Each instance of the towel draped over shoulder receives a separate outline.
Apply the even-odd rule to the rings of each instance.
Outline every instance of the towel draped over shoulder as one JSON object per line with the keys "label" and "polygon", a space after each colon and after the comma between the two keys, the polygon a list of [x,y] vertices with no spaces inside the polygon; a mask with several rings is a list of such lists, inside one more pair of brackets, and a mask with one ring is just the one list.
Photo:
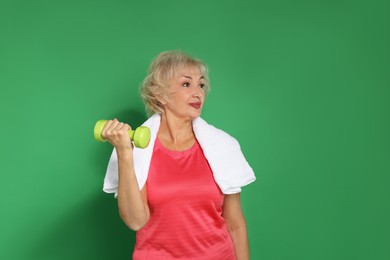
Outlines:
{"label": "towel draped over shoulder", "polygon": [[[241,187],[253,182],[256,178],[252,169],[246,160],[236,139],[225,132],[209,124],[199,117],[193,120],[193,129],[196,137],[212,170],[215,181],[224,194],[233,194],[241,192]],[[151,138],[149,146],[145,149],[141,149],[136,147],[133,148],[133,160],[135,173],[140,191],[145,184],[147,179],[155,141],[157,137],[157,133],[159,129],[161,118],[160,114],[155,114],[142,125],[149,127],[151,131]],[[103,190],[107,193],[114,193],[117,198],[118,186],[118,162],[115,148],[110,158],[106,173],[104,180]]]}

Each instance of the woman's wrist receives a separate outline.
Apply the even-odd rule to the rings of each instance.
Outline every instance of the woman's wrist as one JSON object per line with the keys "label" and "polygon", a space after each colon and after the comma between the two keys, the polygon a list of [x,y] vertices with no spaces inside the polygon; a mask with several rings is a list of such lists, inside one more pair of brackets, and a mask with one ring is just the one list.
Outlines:
{"label": "woman's wrist", "polygon": [[130,148],[125,149],[127,148],[116,148],[117,156],[118,156],[118,160],[123,159],[132,159],[133,154],[132,153],[132,149]]}

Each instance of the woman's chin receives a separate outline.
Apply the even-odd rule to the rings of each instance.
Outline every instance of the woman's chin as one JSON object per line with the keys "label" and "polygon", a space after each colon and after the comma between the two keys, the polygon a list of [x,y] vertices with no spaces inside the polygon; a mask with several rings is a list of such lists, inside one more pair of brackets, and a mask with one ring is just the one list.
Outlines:
{"label": "woman's chin", "polygon": [[164,114],[168,116],[171,115],[172,115],[178,118],[181,118],[185,120],[193,120],[201,116],[202,109],[195,109],[197,110],[189,111],[184,112],[186,113],[181,113],[178,111],[176,111],[176,113],[172,111],[164,111],[163,115]]}
{"label": "woman's chin", "polygon": [[200,117],[201,114],[201,110],[199,110],[199,111],[191,113],[190,112],[190,116],[192,120],[197,118]]}

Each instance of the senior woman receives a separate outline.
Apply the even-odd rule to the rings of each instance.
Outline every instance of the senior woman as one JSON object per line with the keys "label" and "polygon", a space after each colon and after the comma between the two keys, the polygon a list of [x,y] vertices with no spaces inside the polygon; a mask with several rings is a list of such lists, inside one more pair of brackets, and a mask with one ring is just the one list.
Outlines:
{"label": "senior woman", "polygon": [[115,192],[118,199],[119,214],[129,228],[136,231],[136,242],[133,254],[133,260],[177,259],[216,260],[250,259],[246,223],[241,207],[240,200],[241,187],[255,180],[253,172],[243,156],[237,141],[226,133],[208,124],[200,117],[206,94],[210,90],[207,68],[203,62],[180,51],[166,51],[157,56],[149,67],[148,74],[141,87],[141,93],[150,118],[143,124],[151,128],[151,141],[148,148],[144,150],[134,147],[128,137],[127,132],[131,127],[115,119],[107,122],[102,134],[115,148],[111,157],[106,174],[104,188],[105,192]]}

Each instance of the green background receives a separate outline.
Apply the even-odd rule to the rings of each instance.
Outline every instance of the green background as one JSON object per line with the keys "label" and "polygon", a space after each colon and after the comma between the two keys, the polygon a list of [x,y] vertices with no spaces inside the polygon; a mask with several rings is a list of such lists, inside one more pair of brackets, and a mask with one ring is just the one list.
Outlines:
{"label": "green background", "polygon": [[0,259],[131,259],[135,233],[127,229],[118,216],[116,200],[101,191],[111,146],[94,142],[92,135],[93,126],[96,120],[116,117],[135,126],[147,119],[138,92],[138,85],[145,76],[148,65],[159,52],[172,49],[181,49],[204,60],[209,66],[212,89],[202,115],[208,122],[226,131],[238,139],[247,158],[256,173],[257,181],[244,189],[242,195],[243,206],[247,221],[252,259],[281,260],[301,260],[390,259],[390,137],[390,14],[389,1],[280,1],[168,1],[80,0],[54,1],[0,0],[0,106],[1,120]]}

